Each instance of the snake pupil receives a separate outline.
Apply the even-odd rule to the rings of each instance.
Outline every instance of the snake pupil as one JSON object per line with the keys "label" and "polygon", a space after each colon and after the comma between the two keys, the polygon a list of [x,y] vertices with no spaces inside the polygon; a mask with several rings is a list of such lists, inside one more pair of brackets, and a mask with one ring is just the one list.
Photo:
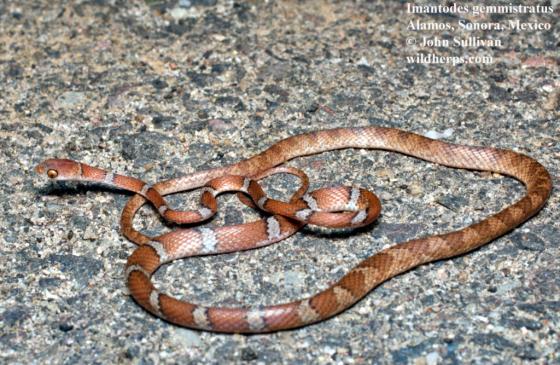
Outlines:
{"label": "snake pupil", "polygon": [[58,176],[58,172],[55,170],[51,169],[47,171],[47,176],[52,179],[52,178],[56,178]]}

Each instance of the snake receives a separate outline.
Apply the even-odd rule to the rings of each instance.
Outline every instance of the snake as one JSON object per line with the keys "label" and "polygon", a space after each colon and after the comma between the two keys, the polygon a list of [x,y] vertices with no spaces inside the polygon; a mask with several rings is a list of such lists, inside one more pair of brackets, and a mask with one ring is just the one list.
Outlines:
{"label": "snake", "polygon": [[[135,193],[125,205],[120,219],[122,234],[138,246],[128,258],[124,271],[129,293],[136,302],[150,313],[170,323],[198,330],[228,333],[265,333],[297,328],[328,319],[354,305],[380,284],[420,265],[461,255],[488,243],[512,230],[536,214],[545,204],[552,190],[552,180],[546,168],[532,157],[507,149],[456,144],[391,127],[369,126],[321,130],[292,136],[275,143],[262,152],[244,160],[225,166],[213,168],[158,182],[152,185],[141,180],[66,159],[46,159],[35,168],[38,173],[56,181],[74,180],[98,183]],[[380,215],[380,200],[369,190],[354,186],[327,187],[308,192],[309,181],[305,172],[283,164],[294,158],[347,148],[384,150],[399,153],[448,167],[492,172],[512,177],[525,185],[525,194],[518,200],[499,211],[475,223],[455,231],[416,238],[387,247],[364,259],[332,285],[312,296],[280,304],[231,307],[209,306],[178,299],[159,291],[151,281],[153,274],[163,265],[186,257],[226,253],[262,247],[287,238],[307,224],[338,228],[354,228],[368,225]],[[236,192],[246,205],[262,210],[266,217],[256,221],[236,225],[217,227],[197,226],[177,229],[155,237],[147,236],[133,227],[134,216],[143,205],[150,202],[164,219],[174,223],[203,223],[212,218],[217,209],[216,196],[226,192]],[[279,173],[293,174],[300,179],[301,185],[287,203],[270,198],[259,185],[259,180]],[[201,188],[200,208],[189,211],[174,210],[165,200],[166,195]]]}

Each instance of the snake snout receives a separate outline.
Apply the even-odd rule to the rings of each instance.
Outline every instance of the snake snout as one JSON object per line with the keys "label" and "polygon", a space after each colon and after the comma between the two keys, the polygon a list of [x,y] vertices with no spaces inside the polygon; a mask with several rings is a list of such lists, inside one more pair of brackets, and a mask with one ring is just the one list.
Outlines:
{"label": "snake snout", "polygon": [[38,165],[34,168],[35,172],[42,175],[46,170],[46,166],[42,163]]}
{"label": "snake snout", "polygon": [[46,174],[49,179],[53,179],[66,180],[74,179],[80,176],[81,171],[80,164],[75,161],[64,159],[49,159],[42,162],[36,166],[35,171],[41,175]]}
{"label": "snake snout", "polygon": [[42,175],[46,173],[47,177],[51,179],[58,177],[59,173],[57,169],[49,167],[47,163],[43,162],[44,163],[41,163],[35,167],[35,171],[39,174]]}

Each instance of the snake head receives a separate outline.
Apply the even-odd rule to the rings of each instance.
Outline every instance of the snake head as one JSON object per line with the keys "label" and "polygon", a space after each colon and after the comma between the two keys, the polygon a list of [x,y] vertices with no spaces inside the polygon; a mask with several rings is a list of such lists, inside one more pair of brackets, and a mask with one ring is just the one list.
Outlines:
{"label": "snake head", "polygon": [[46,174],[49,179],[54,180],[75,180],[80,178],[82,173],[81,164],[75,161],[66,159],[47,159],[36,166],[35,171],[41,175]]}

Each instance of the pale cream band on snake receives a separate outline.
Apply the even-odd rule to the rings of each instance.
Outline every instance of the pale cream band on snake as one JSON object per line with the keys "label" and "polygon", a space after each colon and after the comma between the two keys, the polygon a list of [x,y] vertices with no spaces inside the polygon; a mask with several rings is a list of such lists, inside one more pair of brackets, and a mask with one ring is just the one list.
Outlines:
{"label": "pale cream band on snake", "polygon": [[[459,255],[477,248],[510,231],[534,215],[543,207],[552,189],[551,179],[546,169],[531,157],[509,150],[452,144],[396,129],[373,127],[332,129],[297,135],[278,142],[263,152],[248,159],[228,166],[199,172],[149,185],[138,179],[109,172],[70,160],[48,159],[37,166],[36,171],[54,180],[73,180],[103,183],[136,193],[125,206],[121,219],[122,233],[139,246],[128,259],[124,273],[131,296],[144,308],[155,315],[175,324],[192,328],[219,332],[240,333],[270,332],[299,327],[326,319],[347,309],[384,281],[422,264]],[[330,287],[311,297],[278,305],[246,307],[209,307],[179,300],[158,291],[151,282],[151,277],[161,265],[174,260],[191,256],[231,252],[259,247],[279,241],[293,234],[306,223],[332,227],[357,227],[369,224],[381,213],[378,198],[367,190],[355,187],[324,188],[307,193],[308,177],[298,169],[277,166],[293,158],[344,148],[379,149],[398,152],[449,167],[495,172],[513,177],[526,185],[526,194],[519,200],[497,213],[458,231],[415,239],[391,246],[365,259]],[[135,230],[132,224],[136,212],[148,201],[169,221],[181,223],[203,222],[213,216],[217,208],[215,197],[224,191],[238,191],[250,197],[240,197],[244,203],[274,214],[265,219],[239,225],[211,228],[180,229],[155,237],[149,237]],[[301,186],[288,203],[268,198],[256,181],[277,172],[293,174],[300,178]],[[184,212],[171,209],[162,196],[203,187],[200,209]]]}

